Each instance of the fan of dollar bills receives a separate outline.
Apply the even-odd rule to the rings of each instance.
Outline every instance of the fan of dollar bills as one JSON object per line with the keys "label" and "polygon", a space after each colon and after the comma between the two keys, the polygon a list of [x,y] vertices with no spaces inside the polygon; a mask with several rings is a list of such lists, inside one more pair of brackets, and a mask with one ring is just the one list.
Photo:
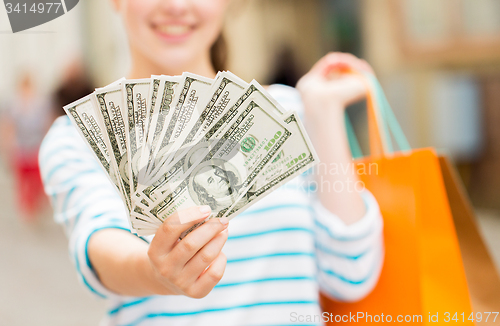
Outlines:
{"label": "fan of dollar bills", "polygon": [[129,80],[121,79],[63,108],[66,112],[119,192],[129,212],[130,223],[133,230],[140,235],[154,234],[163,221],[175,211],[197,205],[209,205],[213,211],[210,217],[225,217],[231,219],[278,187],[317,163],[318,158],[296,112],[286,112],[255,80],[248,84],[230,72],[219,72],[214,80],[187,72],[180,76],[153,76],[147,79]]}

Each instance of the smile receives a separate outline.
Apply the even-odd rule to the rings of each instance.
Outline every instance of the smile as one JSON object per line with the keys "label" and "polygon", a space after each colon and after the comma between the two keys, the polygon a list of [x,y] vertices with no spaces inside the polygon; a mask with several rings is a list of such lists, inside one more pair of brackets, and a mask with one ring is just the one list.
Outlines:
{"label": "smile", "polygon": [[157,27],[156,25],[156,30],[161,33],[164,34],[172,36],[179,36],[187,34],[192,30],[191,26],[185,25],[158,25]]}

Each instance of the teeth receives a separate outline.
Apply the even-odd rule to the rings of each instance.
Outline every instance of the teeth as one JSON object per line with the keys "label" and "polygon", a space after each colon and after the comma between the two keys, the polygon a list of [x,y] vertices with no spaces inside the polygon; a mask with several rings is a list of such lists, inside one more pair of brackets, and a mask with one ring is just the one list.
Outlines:
{"label": "teeth", "polygon": [[159,31],[165,34],[174,35],[181,35],[185,34],[189,31],[189,27],[185,25],[162,25],[157,27]]}

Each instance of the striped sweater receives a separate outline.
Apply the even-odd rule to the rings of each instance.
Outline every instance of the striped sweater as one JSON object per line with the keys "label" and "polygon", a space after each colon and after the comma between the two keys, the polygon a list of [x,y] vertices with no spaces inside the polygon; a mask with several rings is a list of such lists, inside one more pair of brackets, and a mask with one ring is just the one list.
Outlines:
{"label": "striped sweater", "polygon": [[[357,222],[348,226],[322,206],[309,186],[307,172],[281,187],[230,222],[228,239],[223,249],[227,257],[227,265],[224,276],[217,286],[203,300],[179,296],[124,297],[107,290],[96,276],[87,253],[88,242],[93,233],[106,228],[129,230],[126,209],[118,194],[67,117],[60,117],[54,123],[42,144],[39,159],[46,192],[53,206],[55,221],[63,227],[69,239],[69,252],[79,278],[90,292],[109,301],[109,311],[101,322],[105,325],[299,325],[300,316],[312,316],[312,325],[321,325],[318,295],[320,290],[335,300],[344,301],[358,300],[368,294],[377,282],[383,259],[382,220],[376,200],[367,190],[360,192],[366,204],[366,216]],[[268,90],[285,109],[302,112],[300,97],[295,89],[274,84]],[[143,239],[149,242],[151,237]]]}

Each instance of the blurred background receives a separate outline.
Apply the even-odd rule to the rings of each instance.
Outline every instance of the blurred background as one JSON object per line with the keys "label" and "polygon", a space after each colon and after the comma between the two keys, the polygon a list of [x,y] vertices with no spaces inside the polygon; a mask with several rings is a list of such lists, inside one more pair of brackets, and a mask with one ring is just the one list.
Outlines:
{"label": "blurred background", "polygon": [[[498,267],[500,263],[500,127],[500,40],[500,0],[234,0],[232,11],[228,16],[225,32],[230,52],[229,70],[248,81],[255,79],[263,84],[278,83],[293,85],[320,58],[329,51],[351,52],[370,61],[377,74],[413,148],[432,146],[453,157],[475,207],[481,231]],[[96,86],[103,86],[127,74],[129,62],[126,41],[119,18],[113,11],[108,1],[82,0],[77,7],[56,20],[20,33],[12,34],[4,6],[0,8],[0,147],[0,247],[0,315],[5,325],[95,325],[105,311],[101,302],[87,294],[78,283],[67,253],[65,236],[52,220],[50,206],[41,191],[37,173],[36,158],[37,146],[53,119],[63,113],[61,106],[88,93]],[[366,148],[366,114],[361,103],[348,110],[362,144]],[[16,180],[28,186],[23,188]]]}

